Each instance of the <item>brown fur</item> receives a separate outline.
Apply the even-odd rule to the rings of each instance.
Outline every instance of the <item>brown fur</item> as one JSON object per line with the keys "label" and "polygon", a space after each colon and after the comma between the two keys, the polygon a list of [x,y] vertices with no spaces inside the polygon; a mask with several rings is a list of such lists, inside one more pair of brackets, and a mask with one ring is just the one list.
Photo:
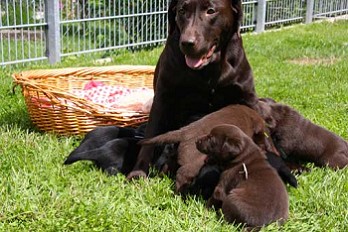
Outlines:
{"label": "brown fur", "polygon": [[332,132],[320,126],[316,125],[301,115],[295,110],[288,106],[283,104],[276,103],[271,99],[260,99],[269,105],[270,116],[267,120],[269,125],[272,127],[271,132],[272,137],[275,143],[281,152],[292,158],[298,160],[314,162],[317,166],[328,166],[332,168],[345,168],[348,164],[348,145],[346,141]]}
{"label": "brown fur", "polygon": [[251,227],[259,227],[277,221],[282,222],[288,218],[289,210],[288,195],[285,187],[279,176],[267,161],[264,152],[241,130],[237,127],[232,125],[219,125],[212,129],[210,134],[199,139],[196,143],[198,150],[208,155],[210,162],[216,162],[221,166],[223,171],[218,184],[215,189],[213,195],[208,202],[208,206],[221,207],[224,217],[228,222],[245,223]]}
{"label": "brown fur", "polygon": [[266,140],[264,132],[265,132],[265,128],[264,119],[256,113],[257,112],[246,106],[240,105],[230,105],[206,116],[178,130],[168,132],[159,136],[141,141],[142,145],[154,144],[173,143],[179,142],[178,153],[178,163],[180,167],[177,172],[176,177],[176,188],[178,192],[183,192],[197,175],[200,169],[204,164],[206,157],[197,150],[195,146],[195,141],[197,138],[210,132],[211,129],[217,125],[222,123],[235,125],[239,127],[259,145],[264,149],[274,151],[272,144]]}
{"label": "brown fur", "polygon": [[[168,11],[169,32],[164,49],[156,66],[154,78],[154,89],[155,93],[144,138],[150,138],[179,128],[185,125],[191,117],[198,115],[205,115],[231,104],[242,104],[257,109],[258,99],[255,91],[252,71],[244,51],[242,40],[239,32],[242,19],[242,5],[240,0],[171,0]],[[146,146],[141,149],[137,162],[132,172],[128,175],[128,179],[139,177],[146,177],[149,167],[154,157],[154,146]]]}

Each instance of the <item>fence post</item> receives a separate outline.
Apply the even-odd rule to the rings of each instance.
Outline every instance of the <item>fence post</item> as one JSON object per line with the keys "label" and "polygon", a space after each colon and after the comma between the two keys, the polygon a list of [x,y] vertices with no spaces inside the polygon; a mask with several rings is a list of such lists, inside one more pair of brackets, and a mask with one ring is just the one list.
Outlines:
{"label": "fence post", "polygon": [[46,56],[48,57],[49,61],[51,64],[55,63],[60,62],[61,59],[60,54],[60,29],[59,8],[59,0],[45,0],[45,15],[47,24],[46,35]]}
{"label": "fence post", "polygon": [[314,0],[307,0],[306,5],[306,14],[305,23],[307,24],[312,22],[313,20],[314,4]]}
{"label": "fence post", "polygon": [[266,0],[259,0],[257,1],[256,24],[255,31],[258,33],[263,32],[265,30],[266,12]]}

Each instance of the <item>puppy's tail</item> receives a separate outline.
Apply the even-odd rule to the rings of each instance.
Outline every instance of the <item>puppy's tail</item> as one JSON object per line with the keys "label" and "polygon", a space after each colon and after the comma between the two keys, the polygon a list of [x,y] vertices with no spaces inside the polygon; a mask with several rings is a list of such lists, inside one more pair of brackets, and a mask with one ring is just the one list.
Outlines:
{"label": "puppy's tail", "polygon": [[77,153],[75,152],[70,153],[70,154],[64,162],[64,165],[68,165],[73,163],[77,161],[84,160],[96,161],[96,157],[100,154],[100,149],[94,149],[89,151]]}
{"label": "puppy's tail", "polygon": [[139,142],[140,145],[160,144],[172,143],[176,143],[184,140],[184,132],[181,128],[180,130],[176,130],[168,132],[164,134],[159,135],[152,138],[144,139]]}

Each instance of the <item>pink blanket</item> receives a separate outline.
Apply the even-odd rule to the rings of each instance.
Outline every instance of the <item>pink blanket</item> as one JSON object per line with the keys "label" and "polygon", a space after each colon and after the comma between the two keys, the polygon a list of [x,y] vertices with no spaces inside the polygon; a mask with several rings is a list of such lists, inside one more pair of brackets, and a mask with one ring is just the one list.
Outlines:
{"label": "pink blanket", "polygon": [[151,106],[153,95],[154,95],[153,90],[145,87],[135,88],[130,88],[119,86],[111,86],[99,81],[90,81],[85,85],[83,89],[76,90],[72,90],[71,93],[80,98],[83,98],[92,102],[113,110],[116,109],[119,111],[136,111],[141,112],[148,113],[149,109]]}

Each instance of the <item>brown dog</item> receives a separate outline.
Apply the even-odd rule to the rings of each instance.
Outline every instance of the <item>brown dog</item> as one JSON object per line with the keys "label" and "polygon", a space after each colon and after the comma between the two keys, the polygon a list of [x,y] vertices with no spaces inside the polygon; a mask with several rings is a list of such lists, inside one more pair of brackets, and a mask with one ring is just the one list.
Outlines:
{"label": "brown dog", "polygon": [[279,147],[279,151],[289,157],[298,160],[314,162],[317,166],[328,166],[332,168],[345,168],[348,164],[348,146],[347,142],[337,135],[322,127],[316,125],[298,113],[297,111],[286,105],[277,103],[273,100],[268,98],[259,100],[268,104],[263,107],[269,116],[266,120],[271,129],[271,136],[275,144]]}
{"label": "brown dog", "polygon": [[179,192],[185,192],[188,186],[198,174],[205,161],[206,157],[197,150],[195,144],[195,140],[199,137],[209,133],[212,128],[219,124],[232,124],[237,126],[240,128],[260,146],[264,149],[269,151],[273,151],[275,150],[272,143],[265,138],[265,123],[261,116],[259,116],[257,112],[246,106],[236,104],[238,105],[232,105],[225,107],[220,110],[210,114],[178,130],[168,132],[153,138],[143,140],[139,143],[143,145],[169,143],[180,143],[178,149],[178,164],[180,165],[176,175],[176,190]]}
{"label": "brown dog", "polygon": [[[154,79],[154,87],[155,93],[144,138],[150,138],[184,126],[192,116],[205,115],[231,104],[245,104],[257,110],[258,100],[255,91],[252,70],[246,57],[242,43],[242,39],[239,32],[242,18],[242,9],[241,0],[172,0],[168,10],[169,32],[165,47],[160,57],[156,67]],[[141,148],[137,162],[132,172],[128,175],[128,179],[141,176],[145,177],[149,169],[149,165],[153,160],[154,145]]]}
{"label": "brown dog", "polygon": [[276,171],[270,166],[264,153],[242,130],[233,125],[220,125],[213,128],[209,134],[197,140],[196,145],[198,150],[208,155],[210,162],[216,162],[223,169],[219,182],[214,191],[213,195],[208,202],[208,206],[221,207],[225,218],[229,222],[244,223],[251,227],[259,227],[277,221],[282,222],[288,218],[289,210],[288,196],[285,186]]}

